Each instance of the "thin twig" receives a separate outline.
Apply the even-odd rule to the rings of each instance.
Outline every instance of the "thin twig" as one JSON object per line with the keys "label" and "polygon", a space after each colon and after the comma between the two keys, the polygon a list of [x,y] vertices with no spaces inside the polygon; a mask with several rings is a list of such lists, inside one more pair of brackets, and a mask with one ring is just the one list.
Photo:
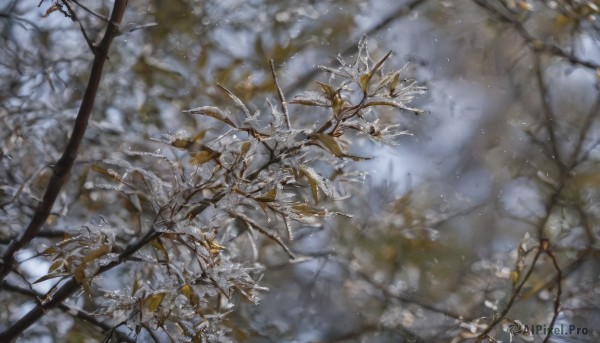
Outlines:
{"label": "thin twig", "polygon": [[[555,256],[551,251],[545,250],[546,255],[552,260],[553,265],[557,272],[556,280],[557,288],[557,292],[554,304],[554,313],[551,321],[548,327],[553,328],[556,321],[560,312],[560,299],[562,294],[562,290],[561,283],[563,277],[561,268],[559,266]],[[549,330],[543,342],[544,343],[548,342],[552,334],[553,330]]]}
{"label": "thin twig", "polygon": [[272,231],[266,228],[255,222],[246,216],[242,214],[229,211],[228,210],[228,214],[234,218],[237,218],[242,221],[245,225],[249,227],[256,228],[257,230],[265,235],[278,244],[288,255],[292,260],[296,259],[295,254],[291,250],[283,241],[277,232]]}
{"label": "thin twig", "polygon": [[543,74],[542,65],[539,54],[535,54],[535,63],[536,79],[540,95],[540,99],[542,104],[542,108],[545,120],[546,128],[548,132],[552,156],[558,163],[562,170],[563,168],[562,162],[558,148],[554,124],[555,122],[555,116],[552,110],[550,102],[550,97]]}
{"label": "thin twig", "polygon": [[[483,0],[473,0],[476,4],[490,12],[499,20],[503,22],[510,23],[527,43],[535,50],[551,54],[569,60],[572,64],[592,69],[596,69],[600,68],[600,64],[577,57],[574,53],[565,51],[564,49],[556,45],[542,41],[531,34],[529,32],[518,19],[511,15],[510,10],[506,9],[503,11],[491,5],[489,1]],[[499,2],[502,6],[506,6],[503,2]]]}
{"label": "thin twig", "polygon": [[508,302],[503,310],[498,317],[495,318],[482,333],[478,336],[478,342],[481,342],[484,338],[488,337],[489,332],[494,329],[495,326],[503,320],[510,309],[511,309],[513,304],[520,292],[524,285],[529,279],[536,265],[538,259],[542,252],[541,248],[537,248],[536,254],[534,256],[533,260],[529,269],[519,284],[513,290],[510,298]]}
{"label": "thin twig", "polygon": [[[22,22],[27,24],[34,28],[36,31],[41,32],[40,28],[33,22],[27,19],[5,12],[0,12],[0,17],[8,18],[9,20],[13,20],[18,22]],[[21,24],[22,27],[26,29],[26,27],[25,26]]]}
{"label": "thin twig", "polygon": [[95,53],[95,47],[94,42],[88,35],[82,23],[77,16],[77,15],[70,5],[67,0],[61,0],[64,5],[66,6],[70,16],[71,20],[78,23],[83,36],[88,46],[95,55],[96,51]]}
{"label": "thin twig", "polygon": [[570,161],[568,165],[572,168],[576,166],[580,162],[579,157],[581,154],[583,144],[592,126],[593,120],[597,117],[600,112],[600,95],[598,95],[594,104],[590,110],[583,123],[580,134]]}
{"label": "thin twig", "polygon": [[85,6],[78,1],[76,0],[71,0],[85,11],[98,18],[106,22],[110,21],[108,19],[108,18],[101,14]]}
{"label": "thin twig", "polygon": [[278,82],[278,80],[275,71],[273,59],[271,59],[270,62],[270,66],[275,85],[277,89],[283,112],[285,118],[286,124],[288,130],[291,129],[291,125],[289,117],[287,103],[285,99],[284,94]]}

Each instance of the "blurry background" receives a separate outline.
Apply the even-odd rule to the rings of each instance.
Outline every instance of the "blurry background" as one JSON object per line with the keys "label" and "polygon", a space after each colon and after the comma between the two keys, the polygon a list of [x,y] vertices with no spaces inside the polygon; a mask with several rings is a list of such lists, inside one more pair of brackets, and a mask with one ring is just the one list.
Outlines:
{"label": "blurry background", "polygon": [[[599,198],[600,179],[599,122],[600,33],[598,1],[470,0],[446,1],[347,0],[299,1],[263,0],[129,1],[122,34],[114,41],[90,127],[68,192],[77,193],[88,180],[84,164],[110,157],[116,151],[148,148],[144,141],[183,129],[190,131],[205,129],[202,119],[181,114],[183,110],[204,105],[231,106],[230,100],[215,89],[216,82],[226,86],[255,109],[266,108],[265,98],[275,93],[268,62],[273,59],[288,100],[329,77],[316,69],[318,65],[336,66],[338,53],[353,61],[360,38],[366,35],[373,60],[393,51],[388,67],[404,68],[403,77],[413,78],[430,89],[412,105],[429,110],[421,116],[390,110],[381,114],[387,120],[400,123],[413,134],[401,138],[394,147],[361,140],[352,148],[375,159],[350,165],[364,175],[362,183],[351,185],[353,197],[327,205],[354,216],[327,220],[321,227],[302,229],[290,246],[306,258],[292,264],[276,246],[261,246],[260,261],[266,268],[261,284],[269,288],[258,305],[241,302],[228,321],[237,342],[368,342],[467,341],[506,308],[517,286],[526,280],[491,336],[509,340],[508,326],[516,321],[526,325],[573,325],[587,329],[587,335],[553,335],[551,342],[596,342],[599,338]],[[56,160],[76,114],[93,58],[77,24],[56,11],[43,18],[51,2],[4,0],[0,5],[0,204],[18,195],[18,206],[2,206],[0,236],[4,242],[28,222],[35,199],[43,194],[44,166]],[[56,216],[58,229],[101,217],[126,226],[131,217],[111,196],[83,190],[76,204],[62,198],[67,217]],[[79,341],[83,326],[63,324],[55,329],[40,329],[40,341],[61,331],[70,341]],[[81,22],[94,40],[104,28],[104,21],[79,8]],[[112,2],[78,1],[101,15],[109,13]],[[311,126],[303,116],[304,107],[290,106],[292,121]],[[40,277],[48,268],[34,265],[24,274]],[[14,320],[15,312],[1,311],[2,321]],[[542,341],[547,335],[535,332],[528,340]],[[48,328],[57,318],[45,318]]]}

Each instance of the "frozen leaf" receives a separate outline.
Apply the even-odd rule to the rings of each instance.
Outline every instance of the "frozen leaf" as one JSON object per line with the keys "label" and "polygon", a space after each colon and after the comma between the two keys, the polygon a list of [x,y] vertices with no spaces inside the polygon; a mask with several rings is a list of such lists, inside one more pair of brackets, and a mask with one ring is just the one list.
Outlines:
{"label": "frozen leaf", "polygon": [[163,241],[159,238],[152,240],[150,243],[151,246],[162,253],[165,257],[168,261],[169,259],[169,255],[167,250],[162,242]]}
{"label": "frozen leaf", "polygon": [[39,254],[43,256],[48,256],[53,255],[58,253],[58,249],[57,251],[56,247],[52,246],[47,248]]}
{"label": "frozen leaf", "polygon": [[264,202],[270,202],[274,201],[277,197],[277,187],[274,188],[260,197],[256,198],[256,200]]}
{"label": "frozen leaf", "polygon": [[306,177],[309,183],[315,204],[319,201],[318,189],[319,187],[326,196],[331,197],[333,192],[330,181],[325,179],[320,175],[313,169],[305,165],[301,165],[300,168],[302,172]]}
{"label": "frozen leaf", "polygon": [[136,211],[141,213],[142,212],[142,208],[141,203],[137,192],[129,196],[130,203]]}
{"label": "frozen leaf", "polygon": [[205,133],[205,131],[201,131],[195,136],[191,138],[189,137],[177,137],[172,140],[171,139],[170,145],[171,145],[176,148],[182,149],[186,149],[194,145],[194,143],[200,140],[204,137]]}
{"label": "frozen leaf", "polygon": [[292,204],[292,208],[297,214],[302,215],[313,216],[324,217],[328,215],[328,212],[322,209],[316,208],[313,207],[306,203],[301,202],[297,202]]}
{"label": "frozen leaf", "polygon": [[204,240],[203,243],[207,249],[210,253],[210,254],[214,256],[218,255],[221,251],[226,249],[224,246],[220,245],[213,240],[207,239],[208,240]]}
{"label": "frozen leaf", "polygon": [[167,293],[161,292],[152,295],[143,300],[149,312],[156,312],[159,308],[166,294]]}
{"label": "frozen leaf", "polygon": [[241,146],[241,147],[240,151],[241,155],[246,155],[250,149],[252,145],[252,143],[250,142],[244,142]]}
{"label": "frozen leaf", "polygon": [[273,126],[276,130],[277,129],[281,128],[283,123],[284,123],[284,116],[282,112],[277,108],[277,106],[272,103],[272,99],[268,98],[266,100],[271,110],[271,114],[272,114],[275,120],[274,124],[273,122]]}
{"label": "frozen leaf", "polygon": [[226,88],[219,84],[217,84],[218,87],[227,94],[228,94],[230,98],[234,101],[235,105],[241,109],[246,117],[246,118],[250,118],[251,116],[249,109],[246,106],[241,100],[230,91]]}
{"label": "frozen leaf", "polygon": [[50,14],[58,10],[60,10],[61,6],[57,4],[58,5],[54,5],[48,8],[43,16],[43,18],[47,18]]}
{"label": "frozen leaf", "polygon": [[366,93],[367,93],[369,89],[370,83],[373,77],[379,70],[390,56],[392,52],[393,51],[389,51],[386,55],[379,60],[371,69],[371,70],[365,72],[361,74],[358,80],[359,85],[365,94]]}
{"label": "frozen leaf", "polygon": [[198,114],[211,117],[221,121],[233,127],[237,127],[229,117],[227,113],[216,107],[210,106],[204,106],[184,111],[182,112],[193,114]]}
{"label": "frozen leaf", "polygon": [[53,273],[49,273],[41,277],[33,282],[33,284],[35,284],[48,280],[59,277],[65,277],[70,276],[70,273],[64,272],[57,272]]}
{"label": "frozen leaf", "polygon": [[326,97],[324,97],[322,93],[318,92],[311,91],[307,91],[302,94],[295,96],[293,100],[290,101],[291,104],[299,104],[309,106],[329,107],[331,105]]}
{"label": "frozen leaf", "polygon": [[322,83],[317,81],[317,83],[319,86],[324,96],[331,101],[332,101],[335,96],[339,94],[338,93],[334,88],[327,84]]}
{"label": "frozen leaf", "polygon": [[197,296],[195,294],[191,285],[187,284],[184,284],[180,289],[180,293],[183,295],[189,300],[191,304],[195,306],[198,302]]}
{"label": "frozen leaf", "polygon": [[312,136],[319,142],[320,142],[323,147],[324,147],[334,155],[338,157],[343,157],[344,153],[342,149],[335,138],[335,137],[322,133],[317,133]]}
{"label": "frozen leaf", "polygon": [[190,159],[190,163],[193,165],[200,165],[205,163],[220,156],[220,153],[216,151],[205,146],[201,150],[193,154],[192,158]]}
{"label": "frozen leaf", "polygon": [[313,135],[313,139],[316,139],[319,145],[323,147],[337,157],[342,157],[349,158],[355,161],[359,161],[371,159],[367,157],[362,157],[350,155],[346,154],[342,149],[335,137],[322,133],[317,133]]}
{"label": "frozen leaf", "polygon": [[417,108],[409,107],[404,104],[403,103],[390,100],[381,100],[379,101],[371,101],[365,104],[365,107],[378,106],[385,106],[394,107],[399,109],[408,111],[413,112],[418,115],[419,114],[425,113],[425,111]]}
{"label": "frozen leaf", "polygon": [[63,260],[61,259],[53,262],[51,266],[49,267],[48,272],[49,273],[53,272],[54,271],[60,267],[63,266]]}

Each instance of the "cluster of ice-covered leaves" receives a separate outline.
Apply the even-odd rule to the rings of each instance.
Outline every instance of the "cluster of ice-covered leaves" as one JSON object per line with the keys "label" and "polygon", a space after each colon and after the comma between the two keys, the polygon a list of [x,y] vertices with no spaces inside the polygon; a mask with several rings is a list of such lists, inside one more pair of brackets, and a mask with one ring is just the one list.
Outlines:
{"label": "cluster of ice-covered leaves", "polygon": [[78,283],[81,284],[84,291],[87,295],[91,295],[91,281],[102,266],[106,266],[119,257],[115,249],[116,245],[115,231],[109,226],[102,223],[83,227],[78,232],[71,236],[67,236],[59,243],[44,250],[40,255],[51,256],[53,260],[48,270],[48,273],[34,282],[35,283],[57,278],[65,278],[73,276]]}
{"label": "cluster of ice-covered leaves", "polygon": [[[318,83],[319,90],[298,96],[288,103],[327,108],[311,127],[295,127],[296,118],[303,109],[295,106],[291,112],[278,84],[279,100],[266,99],[266,111],[253,111],[226,87],[218,86],[234,105],[230,110],[204,105],[183,112],[198,117],[204,129],[192,133],[182,130],[155,139],[161,149],[151,152],[129,151],[92,168],[104,180],[87,186],[92,189],[120,193],[126,200],[126,205],[138,218],[139,225],[121,230],[130,236],[122,241],[135,241],[123,249],[107,248],[106,255],[118,250],[112,261],[131,261],[132,268],[120,283],[105,290],[103,314],[125,323],[137,332],[143,329],[169,335],[175,331],[192,341],[201,341],[208,333],[225,341],[227,330],[221,319],[234,305],[234,295],[240,295],[256,303],[259,291],[266,290],[256,284],[262,271],[258,259],[264,243],[273,242],[292,259],[299,257],[289,245],[298,227],[319,225],[323,218],[339,214],[323,201],[341,200],[348,195],[344,185],[357,175],[346,170],[347,162],[367,159],[350,152],[349,131],[356,131],[379,140],[386,140],[404,133],[397,125],[378,122],[377,107],[386,106],[417,113],[423,111],[407,106],[414,96],[425,92],[425,88],[402,78],[401,71],[384,72],[384,65],[391,53],[375,62],[370,59],[365,40],[360,41],[358,59],[350,66],[340,58],[341,68],[321,67],[334,76],[330,84]],[[85,272],[80,281],[89,294],[90,280],[98,269],[90,269],[90,256],[105,256],[90,248],[74,267]],[[56,265],[70,249],[59,246],[54,252]],[[252,259],[242,258],[238,251],[252,251]],[[67,271],[61,267],[56,272]]]}
{"label": "cluster of ice-covered leaves", "polygon": [[[354,130],[371,138],[387,143],[393,143],[395,137],[409,133],[396,124],[381,124],[376,111],[372,111],[374,107],[391,107],[421,115],[423,110],[409,106],[410,102],[418,95],[424,94],[427,90],[425,86],[418,85],[416,80],[404,78],[403,69],[397,70],[385,71],[384,65],[391,55],[391,51],[376,61],[372,60],[368,50],[366,38],[364,36],[359,43],[357,58],[353,63],[347,63],[340,54],[337,58],[341,65],[338,69],[325,66],[318,66],[324,71],[331,74],[331,82],[340,79],[335,87],[330,84],[319,83],[319,92],[309,91],[294,98],[290,103],[331,108],[332,116],[315,134],[327,133],[330,137],[340,137],[346,129]],[[339,157],[344,155],[336,149],[333,153]]]}

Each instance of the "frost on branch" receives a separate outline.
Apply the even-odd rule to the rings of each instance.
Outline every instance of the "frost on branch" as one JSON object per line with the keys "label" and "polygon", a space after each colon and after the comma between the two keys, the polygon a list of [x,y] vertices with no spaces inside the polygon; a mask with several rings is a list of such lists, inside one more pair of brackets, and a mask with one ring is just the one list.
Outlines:
{"label": "frost on branch", "polygon": [[[271,243],[292,260],[300,257],[289,244],[298,228],[321,225],[323,218],[341,214],[332,208],[334,202],[349,196],[347,185],[357,181],[357,174],[348,169],[349,161],[360,161],[370,158],[352,152],[352,141],[358,136],[346,134],[351,131],[382,142],[392,142],[395,137],[406,133],[396,124],[383,124],[378,117],[378,108],[387,107],[417,113],[424,112],[409,105],[413,98],[427,90],[414,81],[401,79],[402,70],[385,71],[385,64],[391,56],[391,51],[376,61],[372,60],[365,39],[360,41],[358,59],[349,65],[340,57],[340,68],[321,67],[339,83],[316,83],[317,91],[306,91],[289,102],[295,105],[290,112],[273,69],[279,100],[266,99],[264,109],[254,110],[224,86],[217,86],[232,102],[230,110],[204,105],[183,112],[197,117],[201,128],[215,127],[194,132],[182,130],[155,139],[160,148],[153,152],[130,151],[119,159],[114,158],[96,166],[94,170],[109,180],[137,213],[139,226],[128,231],[139,237],[138,243],[126,248],[119,258],[134,261],[129,277],[121,288],[105,289],[105,308],[102,313],[139,330],[177,332],[192,341],[212,335],[224,341],[229,329],[222,319],[241,297],[256,303],[260,291],[265,291],[257,282],[263,270],[257,259],[261,247]],[[298,127],[300,116],[306,124],[306,117],[314,116],[314,126]],[[306,112],[312,106],[322,107],[326,114],[316,111]],[[250,250],[254,252],[249,258],[240,252]],[[98,183],[97,188],[104,191],[109,188]],[[150,278],[156,281],[151,285],[144,281]]]}

